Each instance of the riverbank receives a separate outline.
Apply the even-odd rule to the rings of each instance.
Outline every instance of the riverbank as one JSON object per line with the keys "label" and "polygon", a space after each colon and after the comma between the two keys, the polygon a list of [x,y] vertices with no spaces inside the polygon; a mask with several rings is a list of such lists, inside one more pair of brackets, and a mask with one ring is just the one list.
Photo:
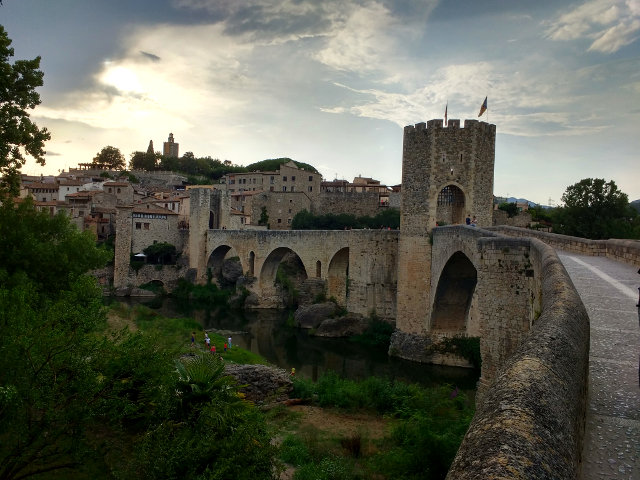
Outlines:
{"label": "riverbank", "polygon": [[[443,478],[473,415],[473,392],[448,384],[427,388],[393,379],[373,376],[361,381],[347,380],[334,373],[326,373],[314,379],[295,377],[292,395],[303,404],[288,406],[281,398],[267,406],[260,402],[270,430],[270,435],[278,450],[283,469],[281,479],[305,480],[314,478],[346,480],[360,478]],[[193,355],[195,350],[204,354],[204,327],[194,319],[172,319],[161,316],[147,307],[116,305],[108,313],[109,328],[127,328],[158,339],[181,355]],[[221,354],[226,363],[265,363],[264,359],[240,347],[234,342],[234,346]],[[209,328],[209,335],[217,347],[228,339]],[[191,347],[190,336],[194,331],[197,338],[196,347]],[[252,381],[242,380],[245,385]]]}

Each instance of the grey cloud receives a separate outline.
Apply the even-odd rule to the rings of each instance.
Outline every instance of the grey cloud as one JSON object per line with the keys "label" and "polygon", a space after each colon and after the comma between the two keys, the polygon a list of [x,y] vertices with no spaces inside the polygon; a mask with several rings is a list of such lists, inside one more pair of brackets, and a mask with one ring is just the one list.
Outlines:
{"label": "grey cloud", "polygon": [[151,53],[143,51],[140,51],[140,54],[144,56],[145,58],[149,59],[154,62],[157,62],[161,60],[161,57]]}
{"label": "grey cloud", "polygon": [[203,10],[210,15],[209,21],[224,22],[226,35],[249,35],[255,39],[266,40],[273,40],[283,36],[313,36],[322,35],[331,30],[337,24],[342,24],[351,12],[359,8],[370,8],[373,3],[379,3],[389,10],[393,16],[405,23],[423,22],[438,2],[437,0],[382,0],[378,2],[363,0],[325,0],[321,2],[314,0],[286,0],[282,1],[266,0],[253,0],[241,2],[234,0],[175,0],[175,6],[196,10]]}

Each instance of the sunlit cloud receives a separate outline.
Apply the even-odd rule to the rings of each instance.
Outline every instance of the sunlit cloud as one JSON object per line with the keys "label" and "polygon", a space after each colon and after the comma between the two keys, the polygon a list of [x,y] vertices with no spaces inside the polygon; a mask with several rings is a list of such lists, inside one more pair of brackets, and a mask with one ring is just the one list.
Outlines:
{"label": "sunlit cloud", "polygon": [[584,38],[589,39],[592,43],[587,50],[605,53],[613,53],[637,40],[640,29],[640,8],[638,0],[593,0],[579,6],[564,14],[554,21],[550,22],[546,31],[547,37],[553,40],[566,41]]}

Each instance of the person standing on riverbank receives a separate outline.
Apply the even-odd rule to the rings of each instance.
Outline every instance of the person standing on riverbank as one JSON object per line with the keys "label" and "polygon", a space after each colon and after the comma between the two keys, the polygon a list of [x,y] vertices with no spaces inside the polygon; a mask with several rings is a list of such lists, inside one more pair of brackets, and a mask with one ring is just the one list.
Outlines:
{"label": "person standing on riverbank", "polygon": [[210,336],[209,338],[208,333],[205,332],[205,337],[204,342],[205,340],[206,348],[209,349],[210,347]]}
{"label": "person standing on riverbank", "polygon": [[195,332],[192,332],[191,337],[191,347],[194,348],[195,348]]}
{"label": "person standing on riverbank", "polygon": [[228,345],[225,341],[224,346],[224,350],[225,354],[227,351]]}
{"label": "person standing on riverbank", "polygon": [[232,339],[230,335],[228,338],[228,347],[231,348],[232,346]]}

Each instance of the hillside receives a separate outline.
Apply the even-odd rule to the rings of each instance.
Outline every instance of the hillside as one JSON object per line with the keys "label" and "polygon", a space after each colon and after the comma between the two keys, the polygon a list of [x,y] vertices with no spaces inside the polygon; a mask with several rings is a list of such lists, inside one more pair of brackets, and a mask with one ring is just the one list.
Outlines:
{"label": "hillside", "polygon": [[630,206],[631,206],[637,210],[639,213],[640,211],[640,199],[638,199],[631,202],[630,201]]}
{"label": "hillside", "polygon": [[[292,159],[285,157],[281,158],[273,159],[268,159],[248,165],[245,168],[249,171],[277,171],[281,165],[285,164],[292,160]],[[319,173],[316,168],[311,165],[301,162],[293,160],[298,167],[303,170],[310,171],[315,173]]]}

